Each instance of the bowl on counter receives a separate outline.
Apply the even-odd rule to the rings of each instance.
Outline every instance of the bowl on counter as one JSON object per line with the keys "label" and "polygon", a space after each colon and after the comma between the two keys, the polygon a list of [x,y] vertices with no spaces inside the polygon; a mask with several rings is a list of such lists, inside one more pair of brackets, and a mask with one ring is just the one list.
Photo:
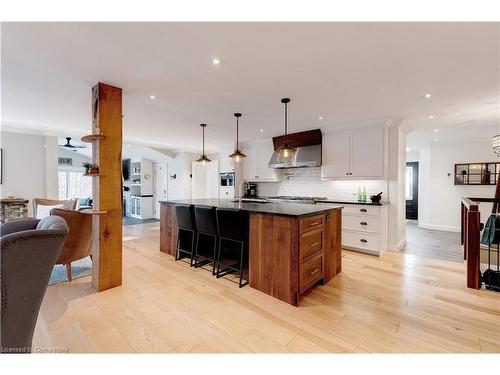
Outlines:
{"label": "bowl on counter", "polygon": [[382,196],[380,195],[371,195],[370,198],[373,204],[374,203],[380,203]]}

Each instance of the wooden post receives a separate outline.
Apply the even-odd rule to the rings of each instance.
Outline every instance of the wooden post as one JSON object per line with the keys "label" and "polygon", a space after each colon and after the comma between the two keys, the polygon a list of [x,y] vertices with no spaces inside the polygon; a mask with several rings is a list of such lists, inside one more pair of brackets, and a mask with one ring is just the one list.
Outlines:
{"label": "wooden post", "polygon": [[93,270],[92,285],[98,292],[122,285],[122,198],[123,194],[122,181],[122,89],[99,82],[92,90],[92,117],[93,121],[91,141],[93,142],[93,162],[99,166],[99,176],[95,177],[93,187],[94,210],[93,223]]}
{"label": "wooden post", "polygon": [[480,285],[480,212],[477,210],[473,211],[469,210],[467,214],[466,227],[466,250],[467,272],[467,288],[479,289]]}

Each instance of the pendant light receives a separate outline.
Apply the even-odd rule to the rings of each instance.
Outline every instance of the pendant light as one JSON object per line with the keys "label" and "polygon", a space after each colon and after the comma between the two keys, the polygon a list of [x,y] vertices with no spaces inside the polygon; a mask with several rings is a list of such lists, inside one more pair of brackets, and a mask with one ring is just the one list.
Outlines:
{"label": "pendant light", "polygon": [[277,162],[288,163],[292,162],[296,149],[288,144],[288,115],[287,106],[290,101],[290,98],[284,98],[280,100],[285,105],[284,116],[285,132],[284,137],[284,141],[283,145],[279,147],[276,151],[278,152],[277,158]]}
{"label": "pendant light", "polygon": [[500,157],[500,134],[496,135],[492,138],[492,148],[495,154],[499,157]]}
{"label": "pendant light", "polygon": [[205,127],[208,125],[204,124],[200,124],[201,128],[202,126],[203,142],[203,151],[201,156],[195,161],[200,162],[204,165],[208,162],[212,162],[211,161],[205,154],[204,143],[205,145]]}
{"label": "pendant light", "polygon": [[231,158],[237,163],[241,161],[241,159],[246,157],[246,155],[242,153],[239,149],[239,118],[243,115],[240,113],[235,113],[234,115],[236,118],[236,147],[234,151],[229,157]]}

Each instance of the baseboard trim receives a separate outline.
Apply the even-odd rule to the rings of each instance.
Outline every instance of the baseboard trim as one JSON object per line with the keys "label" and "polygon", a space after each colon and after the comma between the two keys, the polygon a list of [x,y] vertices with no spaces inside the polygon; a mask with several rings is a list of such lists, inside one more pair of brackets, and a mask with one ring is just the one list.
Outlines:
{"label": "baseboard trim", "polygon": [[405,234],[397,243],[389,245],[387,250],[392,251],[400,251],[406,244],[407,239]]}
{"label": "baseboard trim", "polygon": [[418,227],[425,229],[433,230],[437,230],[451,232],[460,232],[462,228],[458,227],[445,225],[439,225],[424,223],[418,222]]}

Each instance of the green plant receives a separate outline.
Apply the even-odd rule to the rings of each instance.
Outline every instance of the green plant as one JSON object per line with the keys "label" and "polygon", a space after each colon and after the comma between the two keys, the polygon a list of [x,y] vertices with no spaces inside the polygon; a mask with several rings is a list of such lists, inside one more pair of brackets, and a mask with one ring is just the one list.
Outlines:
{"label": "green plant", "polygon": [[85,169],[85,173],[88,173],[89,169],[92,167],[92,163],[88,162],[83,162],[82,165]]}

